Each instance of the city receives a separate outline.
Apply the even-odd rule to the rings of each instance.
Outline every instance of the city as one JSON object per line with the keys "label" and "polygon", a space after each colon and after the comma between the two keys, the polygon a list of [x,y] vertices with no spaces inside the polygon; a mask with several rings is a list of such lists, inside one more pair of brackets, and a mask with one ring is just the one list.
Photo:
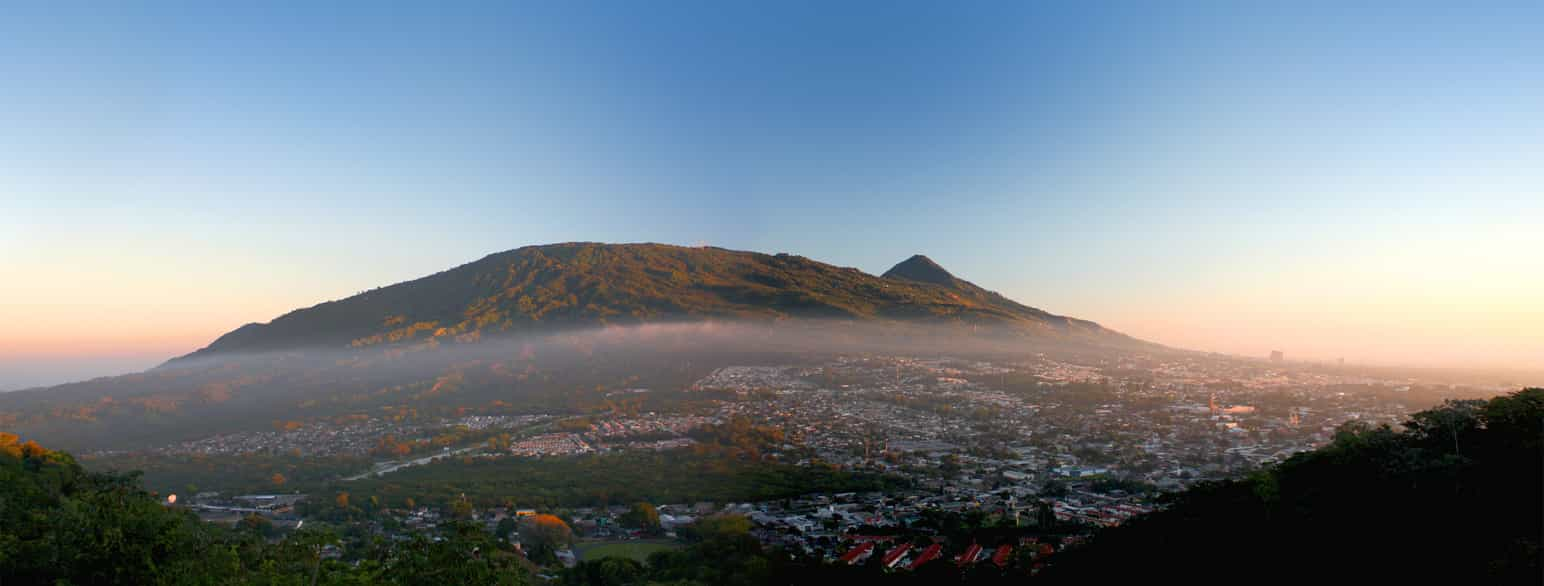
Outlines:
{"label": "city", "polygon": [[[1344,367],[1208,356],[1130,356],[1079,363],[1039,356],[1002,362],[979,359],[855,354],[785,366],[725,366],[678,390],[632,388],[616,393],[648,405],[651,394],[671,392],[698,398],[676,412],[612,410],[585,414],[478,414],[427,424],[365,420],[348,426],[296,425],[274,432],[219,436],[160,448],[158,453],[213,456],[245,453],[395,455],[380,446],[423,444],[431,450],[416,458],[376,460],[369,470],[328,486],[346,492],[351,479],[388,479],[401,469],[454,458],[537,460],[647,451],[690,451],[707,430],[730,422],[777,431],[777,442],[761,446],[757,458],[878,475],[899,480],[900,490],[808,494],[748,502],[657,502],[659,533],[623,524],[627,503],[542,510],[470,505],[459,514],[492,530],[518,514],[555,513],[571,526],[580,543],[639,539],[670,542],[677,529],[711,515],[744,515],[761,542],[829,563],[861,564],[881,553],[883,567],[902,571],[947,558],[961,567],[977,562],[1042,565],[1056,550],[1083,542],[1097,527],[1110,527],[1163,506],[1163,497],[1206,481],[1239,477],[1329,442],[1342,424],[1397,427],[1415,410],[1431,406],[1430,393],[1492,394],[1500,389],[1426,385],[1416,378],[1381,378]],[[203,493],[182,500],[212,520],[235,523],[245,514],[263,515],[289,527],[303,522],[293,495],[252,508],[253,496]],[[378,516],[358,521],[383,538],[406,539],[406,532],[431,531],[457,517],[456,507],[383,507]],[[1014,544],[951,543],[935,525],[940,514],[970,519],[976,528],[1021,529]],[[571,566],[582,558],[564,549],[559,556]],[[519,542],[518,530],[503,537]]]}

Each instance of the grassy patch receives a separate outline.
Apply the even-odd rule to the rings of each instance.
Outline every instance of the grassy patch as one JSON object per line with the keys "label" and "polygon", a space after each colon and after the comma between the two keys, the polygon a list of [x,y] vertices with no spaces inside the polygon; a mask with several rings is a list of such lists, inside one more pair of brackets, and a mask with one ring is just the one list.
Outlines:
{"label": "grassy patch", "polygon": [[657,551],[665,551],[681,547],[676,542],[663,540],[633,540],[631,541],[616,541],[585,543],[576,545],[575,550],[580,560],[594,560],[609,557],[619,557],[630,558],[644,563],[649,555]]}

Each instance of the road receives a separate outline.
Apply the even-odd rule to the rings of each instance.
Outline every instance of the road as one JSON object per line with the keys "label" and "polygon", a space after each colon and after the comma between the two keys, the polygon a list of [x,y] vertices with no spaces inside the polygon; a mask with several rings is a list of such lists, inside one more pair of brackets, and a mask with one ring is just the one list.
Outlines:
{"label": "road", "polygon": [[403,462],[388,461],[375,464],[370,471],[357,475],[344,478],[343,481],[353,481],[385,474],[409,467],[425,464],[436,460],[454,456],[482,448],[480,444],[453,450],[447,449],[440,453]]}

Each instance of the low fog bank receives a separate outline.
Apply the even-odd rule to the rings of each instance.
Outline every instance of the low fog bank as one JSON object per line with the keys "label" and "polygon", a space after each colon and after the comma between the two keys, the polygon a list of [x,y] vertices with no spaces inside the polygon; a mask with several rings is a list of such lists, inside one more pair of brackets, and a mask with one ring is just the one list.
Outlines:
{"label": "low fog bank", "polygon": [[138,372],[154,366],[161,360],[161,356],[139,355],[110,355],[106,356],[34,356],[0,357],[0,393],[40,388],[74,382]]}
{"label": "low fog bank", "polygon": [[837,354],[882,354],[928,358],[955,358],[1018,361],[1037,355],[1063,361],[1090,365],[1137,354],[1160,359],[1241,359],[1168,349],[1152,345],[1110,344],[1072,336],[1036,335],[1020,330],[967,324],[786,319],[771,321],[715,320],[603,327],[492,337],[428,337],[377,346],[316,348],[178,359],[147,371],[46,388],[0,394],[0,428],[67,449],[122,450],[150,447],[226,433],[277,429],[290,422],[382,415],[436,420],[466,413],[580,413],[606,401],[618,389],[648,388],[660,401],[679,394],[720,367],[738,365],[817,365]]}
{"label": "low fog bank", "polygon": [[[951,355],[1009,356],[1048,353],[1072,355],[1100,355],[1130,349],[1069,336],[1030,335],[1014,328],[948,324],[835,320],[783,319],[772,321],[742,321],[720,320],[604,326],[551,332],[518,334],[462,340],[447,337],[362,347],[316,347],[274,351],[177,358],[157,368],[152,372],[193,371],[228,368],[246,362],[301,364],[341,363],[384,366],[396,363],[430,362],[435,363],[497,360],[511,358],[536,359],[576,354],[596,358],[637,354],[656,355],[736,352],[801,354],[810,353],[883,353],[930,356]],[[1154,345],[1145,345],[1142,350],[1168,350]]]}
{"label": "low fog bank", "polygon": [[498,337],[430,337],[379,346],[299,349],[178,359],[144,372],[0,394],[0,428],[30,429],[67,444],[93,433],[103,442],[127,443],[228,427],[262,428],[276,419],[421,402],[431,396],[436,407],[451,403],[482,406],[496,400],[535,410],[562,409],[598,386],[639,385],[666,391],[682,390],[717,367],[739,364],[800,363],[836,353],[884,353],[923,356],[1024,356],[1039,352],[1096,354],[1105,351],[1074,339],[1035,338],[1013,330],[957,325],[784,319],[773,321],[702,321],[602,327]]}

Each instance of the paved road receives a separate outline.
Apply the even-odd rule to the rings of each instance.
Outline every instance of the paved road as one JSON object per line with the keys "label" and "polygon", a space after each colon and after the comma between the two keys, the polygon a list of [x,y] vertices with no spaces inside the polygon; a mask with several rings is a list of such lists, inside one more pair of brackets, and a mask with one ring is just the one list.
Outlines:
{"label": "paved road", "polygon": [[371,470],[361,474],[344,478],[343,481],[352,481],[382,475],[412,466],[426,464],[432,461],[457,455],[482,448],[481,444],[448,451],[403,462],[390,461],[377,463]]}

